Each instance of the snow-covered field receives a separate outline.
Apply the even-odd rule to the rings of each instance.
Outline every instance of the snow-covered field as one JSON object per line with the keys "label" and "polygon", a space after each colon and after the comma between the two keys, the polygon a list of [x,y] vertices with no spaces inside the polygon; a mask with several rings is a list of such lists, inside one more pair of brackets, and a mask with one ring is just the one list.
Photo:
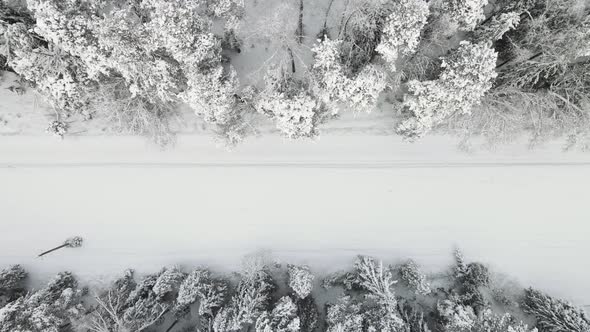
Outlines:
{"label": "snow-covered field", "polygon": [[[0,244],[0,266],[21,262],[39,279],[61,270],[71,270],[84,279],[117,274],[129,266],[145,272],[176,263],[191,265],[207,263],[221,269],[235,268],[243,254],[262,249],[271,250],[276,257],[296,262],[305,261],[319,270],[332,270],[349,263],[355,254],[366,253],[390,261],[411,256],[431,270],[450,263],[452,247],[461,246],[469,259],[481,260],[519,280],[524,285],[532,285],[581,304],[590,304],[589,225],[590,154],[562,153],[556,143],[532,152],[519,145],[492,153],[482,151],[471,156],[457,151],[452,140],[434,136],[414,146],[389,136],[331,134],[315,142],[287,142],[273,136],[252,139],[232,153],[215,147],[208,138],[193,135],[180,137],[177,147],[162,152],[138,137],[72,137],[63,141],[41,136],[3,136],[0,140],[0,208],[3,228]],[[73,235],[82,235],[86,240],[82,249],[65,249],[38,260],[34,256]]]}

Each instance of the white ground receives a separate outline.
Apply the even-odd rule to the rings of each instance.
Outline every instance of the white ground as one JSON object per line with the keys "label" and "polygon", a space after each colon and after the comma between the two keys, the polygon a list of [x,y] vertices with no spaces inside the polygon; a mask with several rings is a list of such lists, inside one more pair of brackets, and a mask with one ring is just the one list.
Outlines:
{"label": "white ground", "polygon": [[[129,267],[150,272],[168,264],[206,264],[234,268],[245,253],[267,248],[280,258],[310,263],[318,269],[333,269],[348,264],[356,253],[372,254],[388,261],[411,256],[431,270],[449,264],[454,244],[464,249],[467,258],[485,261],[497,270],[514,276],[524,285],[532,285],[582,304],[590,304],[590,272],[589,209],[590,154],[564,153],[552,145],[533,152],[516,146],[509,150],[469,155],[456,151],[452,141],[435,136],[412,146],[389,136],[331,134],[316,142],[298,143],[286,142],[273,136],[251,140],[232,153],[216,148],[209,139],[199,136],[183,136],[175,149],[161,152],[141,139],[122,137],[75,137],[63,141],[41,136],[5,136],[0,138],[0,208],[1,214],[0,266],[22,262],[39,279],[61,270],[72,270],[83,278],[109,277]],[[82,249],[67,249],[38,260],[35,255],[73,235],[82,235],[86,241]]]}

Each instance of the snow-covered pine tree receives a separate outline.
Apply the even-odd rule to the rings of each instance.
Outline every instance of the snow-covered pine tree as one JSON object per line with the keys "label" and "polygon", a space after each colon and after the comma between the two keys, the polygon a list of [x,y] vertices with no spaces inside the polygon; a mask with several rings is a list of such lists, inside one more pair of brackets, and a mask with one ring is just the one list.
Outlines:
{"label": "snow-covered pine tree", "polygon": [[396,63],[400,55],[405,56],[411,55],[416,49],[419,43],[420,36],[429,16],[429,8],[427,2],[423,0],[402,0],[394,3],[391,14],[386,19],[381,40],[375,49],[385,60],[391,71],[396,72]]}
{"label": "snow-covered pine tree", "polygon": [[385,269],[382,262],[377,262],[372,258],[365,256],[359,256],[355,264],[355,271],[360,287],[369,293],[366,297],[375,301],[377,307],[369,312],[368,317],[372,318],[372,325],[379,326],[378,330],[384,331],[396,331],[404,327],[404,323],[399,316],[397,301],[393,287],[397,280],[394,280],[393,275],[389,269]]}
{"label": "snow-covered pine tree", "polygon": [[71,273],[60,273],[43,288],[19,298],[0,309],[0,332],[28,331],[41,332],[58,332],[62,331],[62,327],[70,324],[72,320],[79,318],[84,308],[80,304],[81,290],[77,289],[78,283]]}
{"label": "snow-covered pine tree", "polygon": [[300,332],[300,320],[297,314],[297,307],[290,297],[285,296],[280,298],[271,311],[264,311],[257,319],[255,327],[256,332]]}
{"label": "snow-covered pine tree", "polygon": [[553,298],[539,291],[529,287],[525,292],[522,304],[523,311],[536,319],[536,327],[542,332],[586,332],[590,331],[590,320],[585,312],[581,308],[577,308],[568,302]]}
{"label": "snow-covered pine tree", "polygon": [[455,259],[455,265],[453,268],[454,285],[452,287],[452,292],[457,298],[460,304],[470,306],[476,314],[480,314],[481,310],[488,305],[487,304],[482,293],[481,288],[488,287],[490,284],[490,271],[485,265],[475,262],[466,263],[462,252],[457,248],[454,253]]}
{"label": "snow-covered pine tree", "polygon": [[475,106],[479,104],[481,99],[491,87],[497,75],[495,70],[497,54],[490,46],[488,42],[473,44],[467,41],[462,41],[458,49],[454,51],[450,57],[444,58],[441,66],[443,70],[438,80],[421,82],[413,80],[408,83],[410,94],[405,96],[404,105],[411,115],[399,125],[397,129],[398,133],[408,139],[416,139],[422,137],[453,114],[470,114]]}
{"label": "snow-covered pine tree", "polygon": [[471,330],[476,321],[477,317],[472,308],[461,304],[461,300],[457,296],[452,296],[448,299],[437,302],[437,315],[439,319],[438,323],[443,327],[445,331],[466,332]]}
{"label": "snow-covered pine tree", "polygon": [[300,332],[315,332],[320,324],[320,315],[318,307],[314,298],[311,294],[302,299],[298,298],[294,300],[297,307],[297,316],[299,317],[300,325]]}
{"label": "snow-covered pine tree", "polygon": [[187,275],[177,267],[172,267],[170,268],[164,268],[160,273],[153,287],[153,291],[157,298],[161,302],[171,302],[175,300],[179,291],[179,287]]}
{"label": "snow-covered pine tree", "polygon": [[12,265],[0,271],[0,308],[9,302],[13,301],[23,295],[26,291],[24,283],[28,275],[28,274],[21,265]]}
{"label": "snow-covered pine tree", "polygon": [[310,295],[313,288],[314,275],[311,272],[308,266],[300,266],[289,264],[287,269],[288,271],[288,282],[289,286],[297,296],[301,299],[303,299]]}
{"label": "snow-covered pine tree", "polygon": [[461,283],[464,284],[472,285],[475,287],[485,287],[489,285],[490,281],[490,273],[488,268],[484,265],[477,262],[473,262],[466,265],[466,272],[461,277]]}
{"label": "snow-covered pine tree", "polygon": [[516,28],[520,22],[520,13],[516,12],[509,12],[507,13],[501,13],[492,17],[484,24],[478,26],[473,32],[473,37],[474,41],[478,42],[489,41],[496,41],[501,39],[507,32]]}
{"label": "snow-covered pine tree", "polygon": [[316,302],[312,295],[313,284],[315,277],[311,272],[308,266],[302,266],[289,264],[287,267],[288,280],[288,284],[293,293],[294,301],[297,308],[297,315],[299,318],[299,331],[304,332],[313,332],[318,327],[319,321],[319,313]]}
{"label": "snow-covered pine tree", "polygon": [[211,325],[217,312],[225,303],[228,291],[228,285],[224,280],[215,278],[212,276],[210,271],[206,269],[196,269],[187,276],[179,287],[178,294],[176,301],[172,310],[175,317],[175,321],[171,326],[175,325],[177,321],[188,314],[190,310],[190,306],[198,301],[198,313],[201,326],[205,325],[209,330],[213,327]]}
{"label": "snow-covered pine tree", "polygon": [[398,269],[399,276],[401,281],[411,290],[417,294],[428,295],[431,291],[430,285],[426,279],[426,276],[420,271],[419,267],[416,262],[412,260],[408,260],[408,261],[400,265]]}
{"label": "snow-covered pine tree", "polygon": [[235,292],[228,305],[219,311],[214,320],[212,325],[215,332],[224,332],[239,331],[246,326],[251,326],[263,312],[269,309],[270,302],[272,293],[276,287],[266,265],[259,262],[255,262],[247,265],[242,273]]}

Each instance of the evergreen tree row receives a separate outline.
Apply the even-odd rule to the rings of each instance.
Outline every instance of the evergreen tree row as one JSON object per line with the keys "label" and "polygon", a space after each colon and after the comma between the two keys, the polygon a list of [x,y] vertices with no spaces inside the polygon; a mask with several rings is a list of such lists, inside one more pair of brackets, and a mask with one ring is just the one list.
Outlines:
{"label": "evergreen tree row", "polygon": [[584,311],[567,302],[550,296],[533,288],[523,289],[491,272],[484,264],[466,261],[458,250],[455,255],[455,264],[448,269],[434,274],[425,274],[416,262],[411,260],[388,266],[371,257],[359,256],[350,270],[334,273],[318,279],[307,266],[282,265],[262,256],[251,256],[245,260],[242,271],[230,274],[216,273],[204,267],[186,271],[178,267],[165,268],[157,273],[141,276],[128,271],[108,285],[94,289],[82,288],[71,272],[60,273],[41,289],[27,289],[27,273],[19,264],[0,271],[0,332],[138,332],[142,331],[181,332],[220,332],[243,331],[272,332],[515,332],[590,332],[590,321]]}

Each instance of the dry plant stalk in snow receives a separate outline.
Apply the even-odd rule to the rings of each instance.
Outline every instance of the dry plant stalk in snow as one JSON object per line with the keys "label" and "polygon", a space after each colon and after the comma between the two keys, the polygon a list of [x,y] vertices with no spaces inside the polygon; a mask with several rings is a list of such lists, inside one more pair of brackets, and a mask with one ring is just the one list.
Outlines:
{"label": "dry plant stalk in snow", "polygon": [[83,238],[78,236],[77,236],[70,238],[66,239],[62,245],[55,247],[44,252],[38,255],[38,257],[41,257],[55,251],[65,247],[70,248],[77,248],[82,246],[83,242]]}

